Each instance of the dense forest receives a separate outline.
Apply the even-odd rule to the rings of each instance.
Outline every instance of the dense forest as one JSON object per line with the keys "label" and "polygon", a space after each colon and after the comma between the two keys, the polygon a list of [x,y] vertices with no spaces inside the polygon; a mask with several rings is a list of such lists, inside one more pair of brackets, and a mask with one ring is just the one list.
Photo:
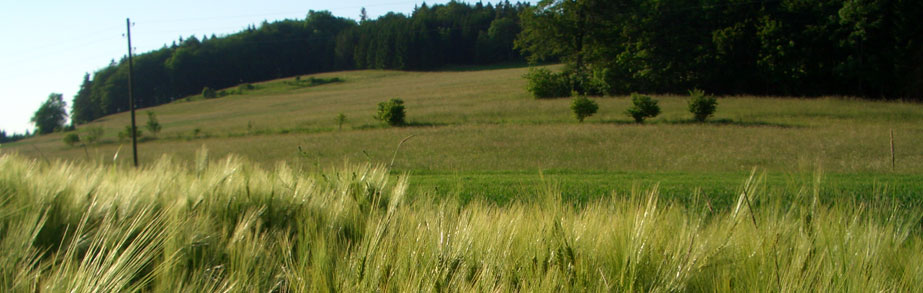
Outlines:
{"label": "dense forest", "polygon": [[892,99],[896,98],[920,100],[923,94],[923,0],[711,0],[695,1],[681,0],[564,0],[560,1],[542,1],[522,14],[523,31],[516,43],[532,60],[563,57],[571,65],[570,74],[577,81],[596,78],[605,80],[611,93],[647,92],[652,93],[678,93],[697,87],[712,93],[801,96],[841,95]]}
{"label": "dense forest", "polygon": [[27,130],[25,134],[20,134],[16,133],[8,134],[4,130],[0,130],[0,143],[14,142],[20,140],[33,136],[31,135],[33,134],[28,131]]}
{"label": "dense forest", "polygon": [[[134,91],[138,107],[154,106],[202,91],[203,87],[222,88],[244,83],[296,75],[338,70],[367,69],[431,70],[451,65],[472,65],[524,61],[565,61],[572,79],[598,78],[605,81],[611,94],[634,92],[675,93],[698,87],[712,93],[810,96],[823,95],[846,95],[873,98],[897,98],[917,100],[923,98],[923,1],[911,0],[758,0],[544,0],[533,6],[520,3],[452,3],[418,7],[409,15],[390,13],[373,20],[362,16],[360,21],[336,17],[325,11],[308,13],[306,19],[265,22],[228,36],[194,37],[134,57]],[[123,59],[86,76],[73,102],[72,121],[79,124],[128,109],[128,61]]]}

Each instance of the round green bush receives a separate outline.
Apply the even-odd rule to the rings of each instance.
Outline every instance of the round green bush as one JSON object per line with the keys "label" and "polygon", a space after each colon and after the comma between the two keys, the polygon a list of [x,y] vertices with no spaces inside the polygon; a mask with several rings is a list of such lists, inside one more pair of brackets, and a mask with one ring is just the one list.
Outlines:
{"label": "round green bush", "polygon": [[386,102],[382,102],[378,104],[378,111],[375,118],[392,126],[399,126],[405,124],[404,117],[405,119],[405,108],[402,100],[398,99],[392,99]]}
{"label": "round green bush", "polygon": [[69,146],[73,146],[79,142],[80,142],[80,139],[78,134],[73,132],[66,134],[63,139],[64,143]]}
{"label": "round green bush", "polygon": [[658,105],[658,101],[652,99],[648,96],[632,93],[631,97],[633,105],[632,107],[626,110],[626,114],[632,117],[638,123],[643,123],[644,118],[654,117],[660,114],[660,108]]}
{"label": "round green bush", "polygon": [[580,123],[583,123],[584,119],[596,113],[598,109],[598,104],[584,96],[579,96],[574,98],[572,102],[570,107],[573,112]]}
{"label": "round green bush", "polygon": [[717,104],[717,99],[714,97],[705,95],[704,91],[697,89],[689,90],[690,97],[688,104],[688,109],[694,116],[695,121],[704,122],[707,118],[715,113]]}

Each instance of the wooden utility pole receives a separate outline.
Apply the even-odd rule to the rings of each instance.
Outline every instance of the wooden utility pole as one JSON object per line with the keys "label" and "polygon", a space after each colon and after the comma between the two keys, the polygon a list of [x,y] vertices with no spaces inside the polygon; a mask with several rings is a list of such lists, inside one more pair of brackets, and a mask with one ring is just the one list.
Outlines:
{"label": "wooden utility pole", "polygon": [[131,131],[133,155],[133,162],[135,167],[138,167],[137,140],[137,132],[135,114],[135,109],[132,86],[133,82],[132,53],[131,36],[130,31],[131,23],[129,18],[126,18],[126,22],[128,46],[128,66],[129,70],[128,81],[128,90],[129,104],[131,119]]}
{"label": "wooden utility pole", "polygon": [[895,153],[894,136],[893,129],[891,129],[890,132],[890,144],[891,164],[891,168],[893,172],[895,168]]}

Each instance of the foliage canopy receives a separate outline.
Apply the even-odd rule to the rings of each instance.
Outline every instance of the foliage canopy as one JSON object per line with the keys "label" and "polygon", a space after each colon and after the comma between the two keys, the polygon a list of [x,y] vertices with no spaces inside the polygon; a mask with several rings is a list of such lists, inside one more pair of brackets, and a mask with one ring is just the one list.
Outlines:
{"label": "foliage canopy", "polygon": [[530,68],[529,72],[524,77],[528,80],[527,89],[536,98],[553,98],[566,97],[571,94],[571,84],[568,76],[564,73],[555,73],[545,68]]}
{"label": "foliage canopy", "polygon": [[681,93],[692,87],[719,94],[759,94],[809,96],[826,95],[849,95],[873,98],[904,98],[918,100],[923,98],[923,42],[918,41],[923,32],[923,1],[740,1],[728,0],[695,2],[674,0],[655,1],[545,0],[521,13],[522,31],[515,45],[532,61],[561,59],[573,65],[579,78],[602,68],[610,71],[606,79],[614,95],[632,92]]}
{"label": "foliage canopy", "polygon": [[45,134],[64,129],[67,120],[66,103],[63,101],[62,94],[58,93],[52,93],[44,103],[39,108],[34,114],[30,121],[36,126],[36,132],[40,134]]}

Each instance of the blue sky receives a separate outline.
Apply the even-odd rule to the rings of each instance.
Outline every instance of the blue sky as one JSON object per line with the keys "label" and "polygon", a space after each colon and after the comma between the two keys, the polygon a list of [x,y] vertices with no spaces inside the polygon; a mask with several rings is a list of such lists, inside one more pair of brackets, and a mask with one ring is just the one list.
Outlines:
{"label": "blue sky", "polygon": [[[50,93],[62,93],[69,106],[86,72],[91,73],[126,54],[125,19],[129,17],[134,24],[132,28],[132,44],[137,52],[147,52],[171,43],[179,37],[232,34],[252,24],[283,19],[304,19],[309,10],[329,10],[336,16],[358,19],[361,7],[365,7],[370,18],[375,18],[390,11],[408,14],[424,0],[363,0],[317,1],[313,0],[259,1],[226,0],[190,1],[165,0],[153,1],[32,1],[4,0],[0,6],[0,34],[5,40],[0,47],[0,128],[9,133],[21,133],[35,128],[28,120]],[[449,1],[424,1],[429,4],[444,3]],[[469,3],[476,1],[458,1]]]}

